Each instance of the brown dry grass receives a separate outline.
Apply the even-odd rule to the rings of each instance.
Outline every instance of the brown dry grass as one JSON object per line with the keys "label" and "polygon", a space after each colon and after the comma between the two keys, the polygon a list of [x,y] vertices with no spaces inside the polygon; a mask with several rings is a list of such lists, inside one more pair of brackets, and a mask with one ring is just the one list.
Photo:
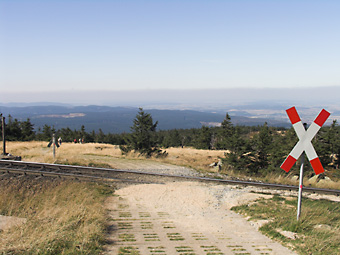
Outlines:
{"label": "brown dry grass", "polygon": [[47,147],[48,142],[31,141],[33,142],[7,142],[6,151],[12,154],[12,155],[21,156],[23,161],[27,161],[47,163],[54,163],[58,161],[67,161],[71,163],[78,162],[82,162],[85,164],[90,162],[90,156],[93,155],[116,157],[116,158],[120,157],[120,151],[117,146],[110,145],[104,144],[96,144],[92,143],[84,144],[64,143],[58,148],[56,148],[56,159],[53,158],[53,152],[52,148]]}
{"label": "brown dry grass", "polygon": [[8,142],[6,150],[12,154],[17,156],[21,156],[23,161],[27,161],[47,163],[56,163],[61,162],[71,164],[76,164],[78,163],[82,165],[97,164],[101,164],[115,168],[114,160],[117,159],[144,160],[150,160],[184,166],[191,167],[198,170],[212,171],[209,165],[214,162],[218,162],[218,159],[224,156],[225,151],[219,151],[201,150],[190,148],[170,148],[166,149],[168,156],[164,158],[152,158],[148,159],[142,158],[138,155],[133,153],[123,156],[118,146],[106,144],[89,143],[85,144],[63,143],[62,146],[56,149],[56,157],[54,160],[53,157],[52,148],[47,148],[47,142]]}
{"label": "brown dry grass", "polygon": [[45,179],[42,181],[34,179],[21,179],[16,178],[0,180],[0,214],[10,216],[26,218],[26,223],[18,227],[13,227],[0,232],[0,254],[99,254],[105,239],[106,223],[106,212],[103,205],[106,197],[104,186],[84,183]]}
{"label": "brown dry grass", "polygon": [[210,164],[218,162],[220,158],[223,158],[226,151],[218,150],[202,150],[196,149],[189,147],[183,148],[169,148],[165,149],[168,154],[168,156],[164,158],[153,158],[152,160],[178,165],[189,167],[193,168],[199,171],[204,171],[215,172],[214,168],[209,167]]}

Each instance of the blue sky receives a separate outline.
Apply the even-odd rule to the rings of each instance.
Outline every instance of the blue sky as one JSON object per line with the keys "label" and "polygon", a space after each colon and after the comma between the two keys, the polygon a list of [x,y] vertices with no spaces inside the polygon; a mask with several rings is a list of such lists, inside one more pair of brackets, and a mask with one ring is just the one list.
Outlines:
{"label": "blue sky", "polygon": [[[340,32],[340,1],[263,1],[256,0],[250,1],[191,1],[187,0],[175,1],[102,1],[32,1],[0,0],[0,83],[2,94],[29,91],[61,91],[136,90],[175,89],[175,90],[248,88],[290,88],[334,86],[340,86]],[[11,100],[6,98],[0,96],[1,101]]]}

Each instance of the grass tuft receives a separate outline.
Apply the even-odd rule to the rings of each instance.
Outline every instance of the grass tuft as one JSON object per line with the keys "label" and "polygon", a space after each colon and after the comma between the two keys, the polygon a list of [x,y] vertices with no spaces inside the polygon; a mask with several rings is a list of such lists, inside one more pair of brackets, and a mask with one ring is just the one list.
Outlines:
{"label": "grass tuft", "polygon": [[[270,199],[261,199],[249,206],[245,205],[234,207],[231,209],[237,212],[249,216],[251,220],[266,219],[270,219],[270,222],[262,226],[260,229],[263,233],[287,246],[292,247],[300,254],[311,254],[315,255],[328,254],[339,254],[340,248],[340,237],[339,233],[340,227],[340,210],[339,203],[326,200],[313,200],[304,198],[302,202],[302,213],[298,222],[296,218],[296,211],[297,199],[289,199],[276,196]],[[284,235],[280,230],[289,231],[295,234],[295,238],[290,238]]]}

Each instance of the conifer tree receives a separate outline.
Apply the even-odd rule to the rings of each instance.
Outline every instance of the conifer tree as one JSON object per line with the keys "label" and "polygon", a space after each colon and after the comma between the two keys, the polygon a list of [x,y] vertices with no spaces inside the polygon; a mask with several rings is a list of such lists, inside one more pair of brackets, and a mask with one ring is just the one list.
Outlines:
{"label": "conifer tree", "polygon": [[314,142],[314,146],[317,152],[321,162],[325,167],[329,164],[334,164],[335,159],[339,157],[338,156],[339,148],[338,150],[340,138],[339,137],[339,130],[336,119],[334,120],[331,126],[327,127],[322,127],[316,136],[313,142]]}
{"label": "conifer tree", "polygon": [[261,169],[268,167],[269,163],[268,157],[272,146],[272,143],[273,139],[272,134],[266,122],[263,127],[261,129],[257,138],[256,143],[258,166]]}
{"label": "conifer tree", "polygon": [[199,149],[211,149],[211,139],[212,137],[211,130],[210,128],[206,126],[202,126],[202,127],[199,132],[197,136],[196,142],[196,146],[195,147]]}
{"label": "conifer tree", "polygon": [[6,131],[6,139],[9,141],[13,141],[20,140],[22,137],[22,131],[20,127],[20,122],[16,119],[13,120],[12,116],[10,114],[8,117],[8,122],[5,129]]}
{"label": "conifer tree", "polygon": [[235,129],[232,124],[231,119],[228,113],[227,112],[225,119],[222,121],[221,126],[217,135],[217,139],[216,148],[224,150],[231,149],[232,146],[233,148],[233,141],[234,137],[233,137],[235,133]]}
{"label": "conifer tree", "polygon": [[249,142],[241,137],[240,132],[241,127],[236,127],[234,133],[231,138],[230,141],[230,147],[225,155],[225,157],[223,161],[234,170],[237,171],[247,171],[251,163],[251,158],[250,154],[251,150]]}
{"label": "conifer tree", "polygon": [[145,113],[143,109],[139,107],[139,111],[136,116],[133,122],[133,126],[131,128],[131,134],[127,137],[126,142],[127,146],[120,146],[123,153],[128,152],[132,150],[141,154],[148,157],[155,153],[159,154],[162,152],[158,148],[156,137],[156,129],[158,122],[153,123],[152,115]]}
{"label": "conifer tree", "polygon": [[34,126],[30,121],[30,119],[28,119],[25,121],[20,123],[20,127],[22,131],[22,140],[27,141],[31,140],[35,137]]}

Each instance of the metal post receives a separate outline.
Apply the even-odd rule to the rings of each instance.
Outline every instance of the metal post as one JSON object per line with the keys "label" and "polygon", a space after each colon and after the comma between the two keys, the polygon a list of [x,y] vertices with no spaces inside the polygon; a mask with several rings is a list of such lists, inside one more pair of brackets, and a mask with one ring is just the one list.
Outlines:
{"label": "metal post", "polygon": [[299,181],[299,191],[298,198],[297,215],[297,220],[299,220],[301,212],[301,203],[302,197],[303,181],[303,170],[305,158],[305,153],[302,153],[301,158],[300,176]]}
{"label": "metal post", "polygon": [[53,134],[52,144],[53,148],[53,159],[55,159],[55,147],[56,145],[55,134]]}
{"label": "metal post", "polygon": [[[305,159],[305,152],[303,152],[301,156],[300,176],[299,181],[299,192],[298,197],[297,214],[297,220],[299,220],[301,212],[302,193],[303,187],[303,171]],[[305,130],[307,130],[307,123],[303,123]]]}
{"label": "metal post", "polygon": [[3,154],[4,156],[7,155],[6,151],[6,147],[5,132],[5,117],[2,116],[2,132],[3,148]]}

